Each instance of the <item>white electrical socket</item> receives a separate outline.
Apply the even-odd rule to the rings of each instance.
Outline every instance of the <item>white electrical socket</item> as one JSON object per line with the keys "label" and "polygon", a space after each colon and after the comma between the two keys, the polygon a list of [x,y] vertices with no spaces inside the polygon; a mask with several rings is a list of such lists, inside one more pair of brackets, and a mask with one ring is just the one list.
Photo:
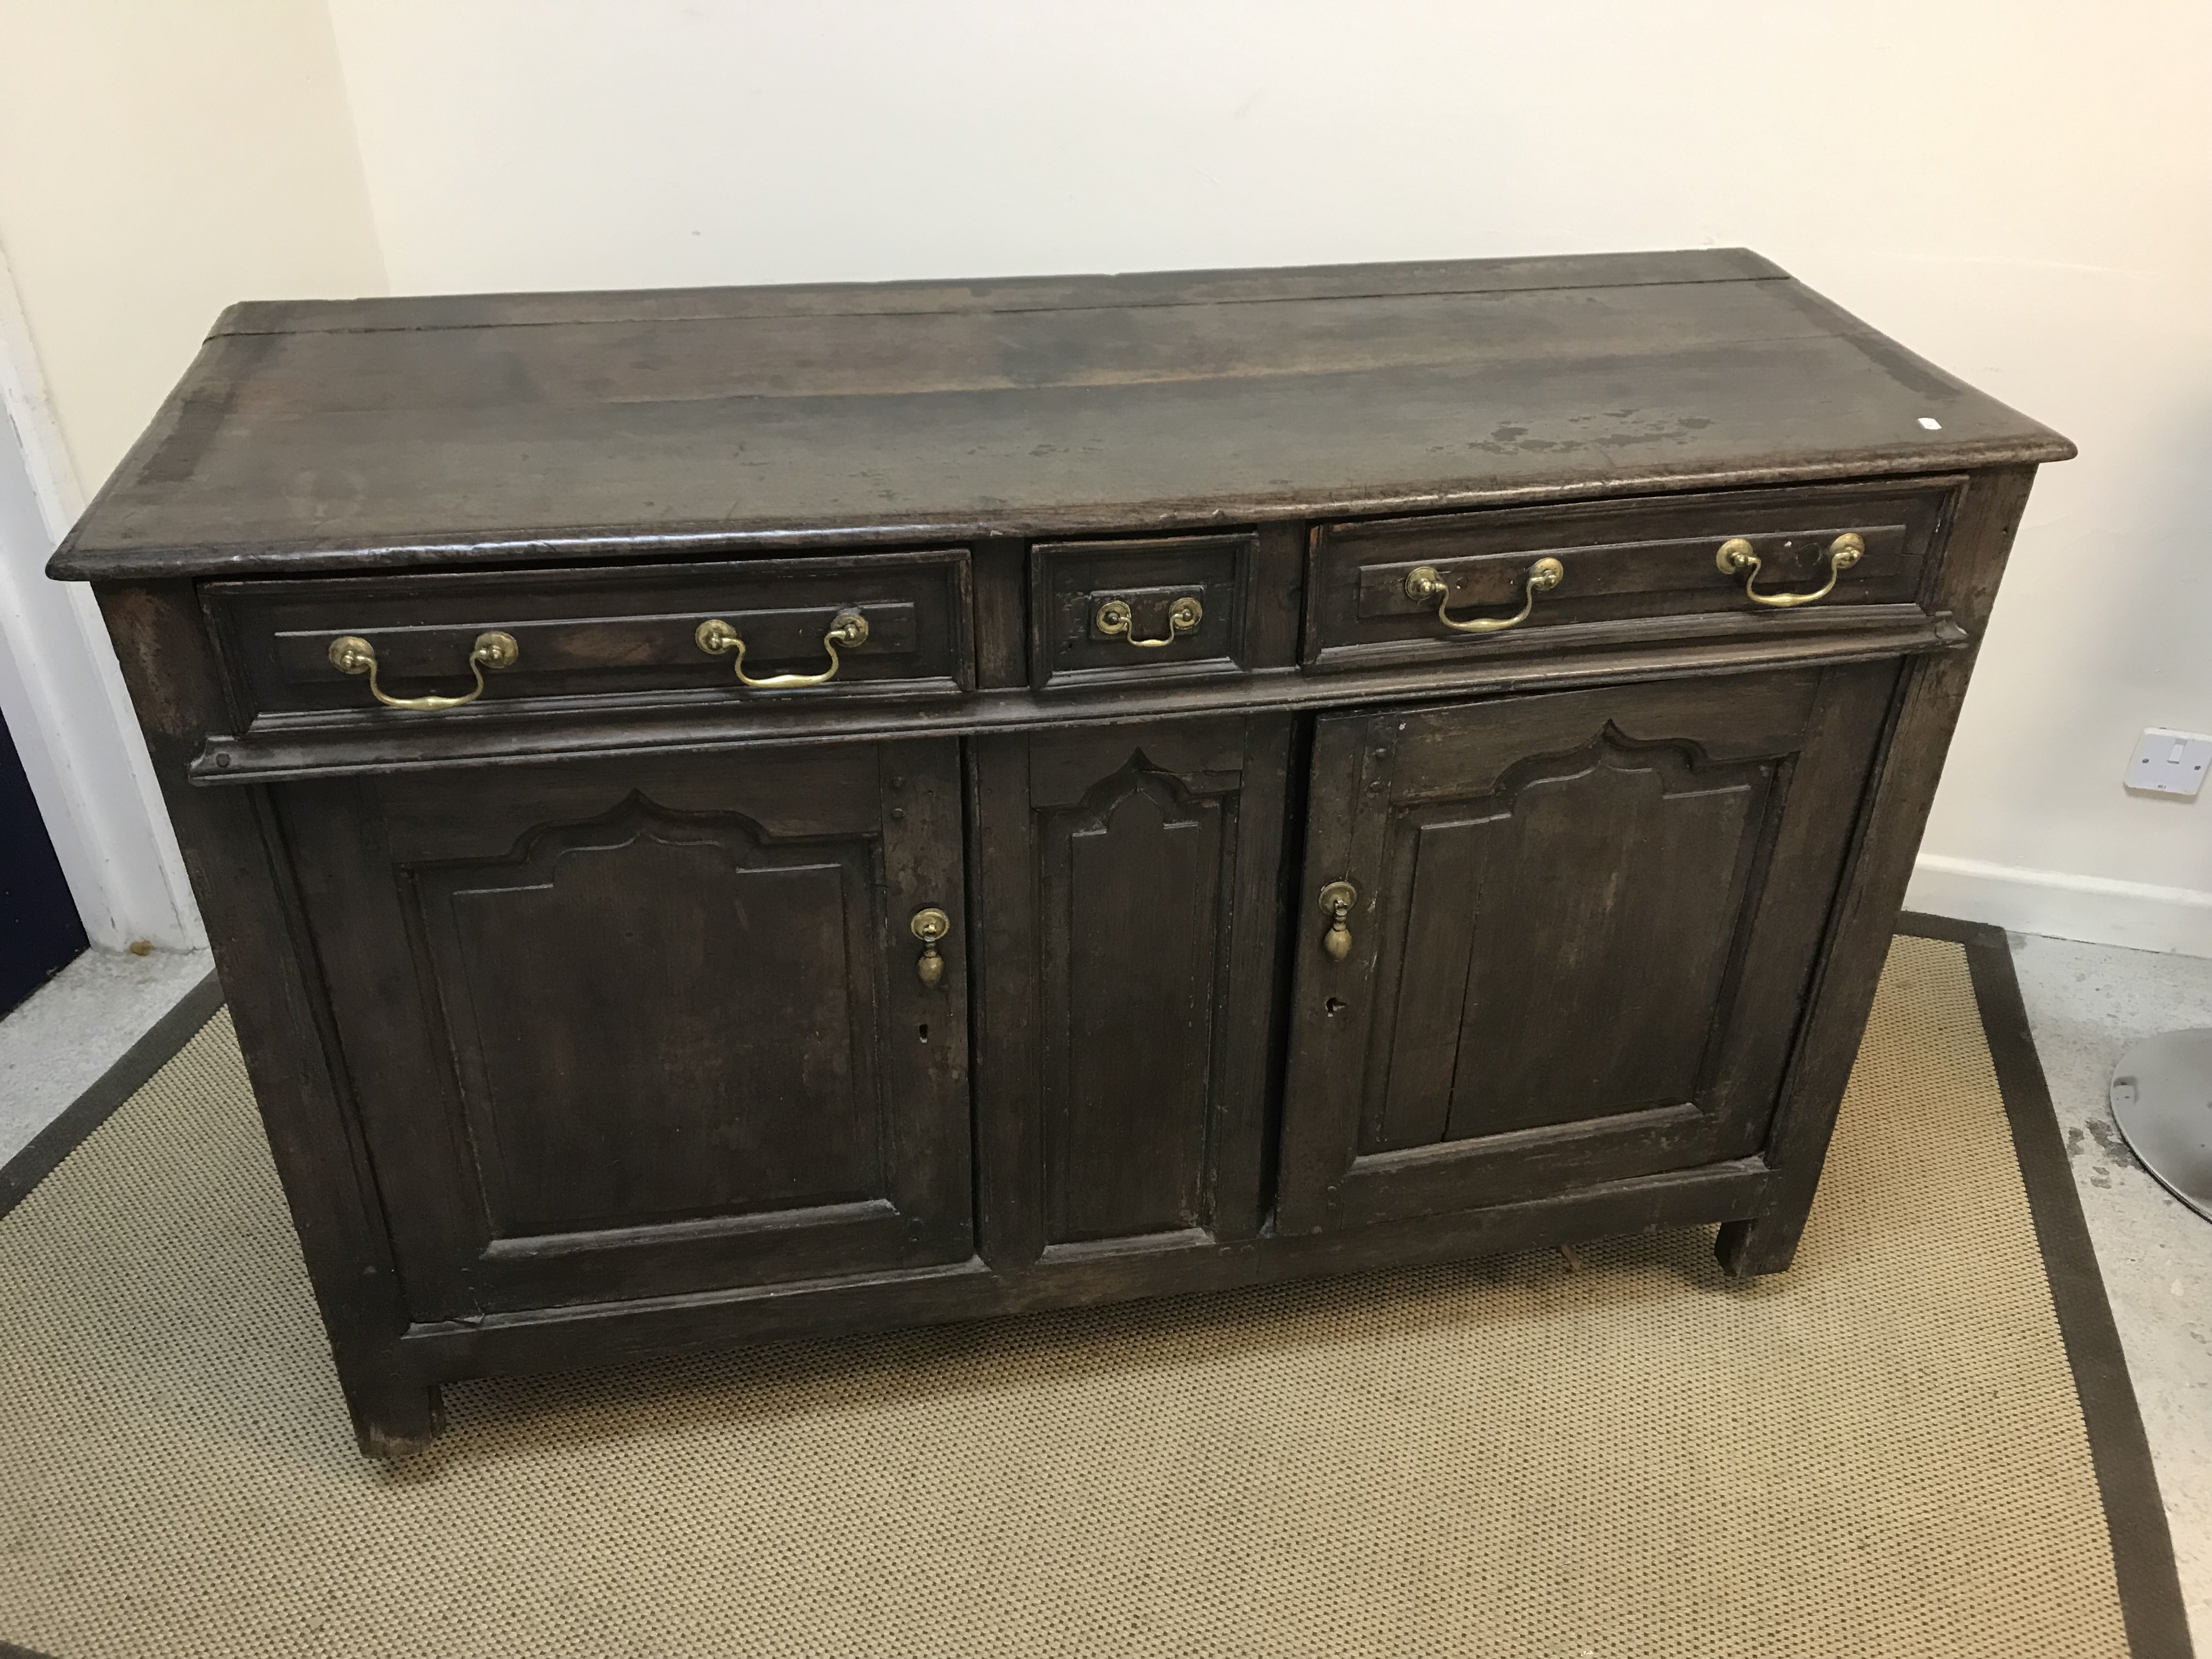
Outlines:
{"label": "white electrical socket", "polygon": [[2146,728],[2130,757],[2124,783],[2131,790],[2189,798],[2196,797],[2204,783],[2209,765],[2212,765],[2212,737],[2160,728]]}

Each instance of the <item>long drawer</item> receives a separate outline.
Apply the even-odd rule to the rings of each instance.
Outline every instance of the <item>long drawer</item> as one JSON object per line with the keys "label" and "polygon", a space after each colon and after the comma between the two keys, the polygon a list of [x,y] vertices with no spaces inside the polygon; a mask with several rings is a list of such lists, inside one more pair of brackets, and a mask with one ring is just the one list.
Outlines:
{"label": "long drawer", "polygon": [[240,716],[362,713],[395,720],[468,708],[475,713],[566,699],[668,700],[839,698],[960,692],[974,686],[969,551],[954,550],[840,554],[781,560],[380,577],[221,581],[203,586],[203,603],[228,668]]}
{"label": "long drawer", "polygon": [[1941,477],[1893,485],[1847,485],[1729,492],[1322,524],[1310,533],[1304,660],[1310,668],[1340,669],[1624,642],[1741,634],[1751,629],[1846,627],[1899,619],[1919,605],[1960,480]]}

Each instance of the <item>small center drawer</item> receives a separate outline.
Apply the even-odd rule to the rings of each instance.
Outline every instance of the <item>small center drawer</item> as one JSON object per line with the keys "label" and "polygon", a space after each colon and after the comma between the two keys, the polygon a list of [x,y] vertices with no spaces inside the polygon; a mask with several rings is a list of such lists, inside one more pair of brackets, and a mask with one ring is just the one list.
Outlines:
{"label": "small center drawer", "polygon": [[1740,635],[1752,629],[1849,627],[1914,616],[1959,479],[1945,478],[1904,485],[1801,487],[1335,523],[1316,526],[1310,541],[1304,663],[1310,668],[1340,668],[1661,639]]}
{"label": "small center drawer", "polygon": [[1188,678],[1241,673],[1247,669],[1247,612],[1255,538],[1245,532],[1135,539],[1037,544],[1031,550],[1033,683],[1040,689],[1058,689],[1133,678]]}
{"label": "small center drawer", "polygon": [[686,702],[956,693],[973,687],[969,552],[955,549],[762,561],[205,583],[201,595],[246,719],[270,714],[362,713],[394,720],[451,712],[464,702],[483,710],[563,699]]}

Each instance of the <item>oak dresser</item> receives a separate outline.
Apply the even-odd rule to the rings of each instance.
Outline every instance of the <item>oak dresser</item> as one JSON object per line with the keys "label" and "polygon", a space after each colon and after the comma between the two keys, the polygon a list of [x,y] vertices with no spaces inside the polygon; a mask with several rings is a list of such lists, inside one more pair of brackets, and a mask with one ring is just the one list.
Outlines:
{"label": "oak dresser", "polygon": [[236,306],[51,565],[95,586],[175,822],[363,1449],[386,1455],[434,1432],[441,1382],[734,1341],[956,1319],[1717,1222],[1723,1263],[1756,1274],[1790,1262],[1975,653],[2036,465],[2073,453],[2066,441],[1922,361],[1746,251],[1107,276]]}

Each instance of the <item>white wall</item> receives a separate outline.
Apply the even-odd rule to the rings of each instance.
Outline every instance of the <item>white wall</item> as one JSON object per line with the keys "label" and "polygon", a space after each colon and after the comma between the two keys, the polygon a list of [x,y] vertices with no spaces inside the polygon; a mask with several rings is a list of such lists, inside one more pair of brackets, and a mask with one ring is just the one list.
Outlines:
{"label": "white wall", "polygon": [[[2212,9],[2197,0],[2141,0],[2129,6],[1933,0],[1780,7],[1767,0],[331,0],[331,16],[384,264],[398,291],[911,276],[1496,254],[1741,243],[1759,248],[1908,343],[2076,438],[2085,454],[2039,483],[1929,836],[1919,902],[2020,925],[2212,954],[2212,805],[2126,797],[2117,783],[2134,732],[2147,723],[2212,730],[2212,578],[2204,481],[2212,477]],[[173,372],[166,343],[89,340],[49,365],[88,474],[152,409],[140,386]],[[283,177],[307,224],[300,251],[350,244],[356,189],[342,145],[323,130]],[[268,258],[193,291],[197,324],[246,293],[328,291],[355,254],[310,270]],[[195,232],[189,208],[133,235],[134,198],[94,245],[100,261]],[[216,240],[271,234],[266,217],[217,227]],[[100,352],[129,356],[138,380],[123,388]]]}
{"label": "white wall", "polygon": [[0,0],[0,392],[8,412],[0,439],[0,698],[89,935],[96,945],[200,943],[200,926],[106,637],[87,591],[46,582],[42,566],[55,540],[143,428],[223,305],[240,297],[381,291],[384,279],[327,14],[319,0]]}

